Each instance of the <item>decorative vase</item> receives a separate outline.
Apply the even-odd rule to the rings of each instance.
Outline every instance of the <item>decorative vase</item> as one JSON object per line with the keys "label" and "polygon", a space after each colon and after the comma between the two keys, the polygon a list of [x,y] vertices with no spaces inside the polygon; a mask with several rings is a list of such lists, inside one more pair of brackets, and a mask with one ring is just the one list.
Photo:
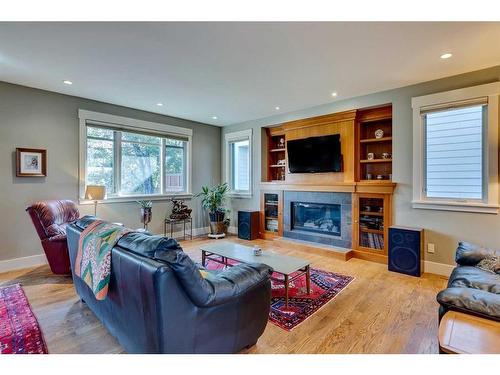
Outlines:
{"label": "decorative vase", "polygon": [[148,226],[148,223],[151,222],[152,218],[152,207],[144,208],[145,207],[141,208],[141,223],[143,223],[145,229],[147,230]]}

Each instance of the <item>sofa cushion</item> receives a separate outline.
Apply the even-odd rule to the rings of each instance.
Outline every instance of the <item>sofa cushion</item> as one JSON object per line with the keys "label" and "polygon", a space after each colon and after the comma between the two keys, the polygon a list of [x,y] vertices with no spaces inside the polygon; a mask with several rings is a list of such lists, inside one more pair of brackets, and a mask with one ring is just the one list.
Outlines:
{"label": "sofa cushion", "polygon": [[173,250],[182,251],[182,249],[176,240],[172,238],[165,237],[158,235],[152,235],[147,233],[137,232],[130,232],[119,240],[117,244],[120,248],[127,250],[139,255],[145,256],[153,259],[156,251],[171,251]]}
{"label": "sofa cushion", "polygon": [[500,294],[500,275],[471,266],[461,266],[455,268],[450,276],[448,284],[448,288],[456,287],[478,289],[492,293]]}
{"label": "sofa cushion", "polygon": [[500,256],[500,251],[486,248],[480,246],[465,242],[460,242],[458,247],[456,253],[455,259],[457,264],[464,266],[474,266],[478,263],[483,259],[490,256]]}
{"label": "sofa cushion", "polygon": [[500,295],[491,293],[481,290],[469,288],[461,288],[448,288],[440,292],[437,296],[437,300],[446,310],[451,309],[461,311],[467,313],[472,313],[490,319],[500,320]]}

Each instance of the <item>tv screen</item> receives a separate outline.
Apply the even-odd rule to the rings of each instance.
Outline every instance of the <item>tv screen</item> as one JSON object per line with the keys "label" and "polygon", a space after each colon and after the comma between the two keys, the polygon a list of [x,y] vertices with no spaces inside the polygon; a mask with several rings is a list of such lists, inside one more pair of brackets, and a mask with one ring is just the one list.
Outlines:
{"label": "tv screen", "polygon": [[308,138],[304,139],[287,141],[288,165],[290,173],[307,173],[330,172],[340,172],[342,169],[342,163],[340,134]]}

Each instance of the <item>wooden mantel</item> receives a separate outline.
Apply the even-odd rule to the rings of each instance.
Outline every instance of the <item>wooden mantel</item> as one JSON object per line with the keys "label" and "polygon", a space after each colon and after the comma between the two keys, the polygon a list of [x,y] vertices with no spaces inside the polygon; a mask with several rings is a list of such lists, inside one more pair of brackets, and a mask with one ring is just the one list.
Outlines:
{"label": "wooden mantel", "polygon": [[283,181],[275,181],[271,182],[261,182],[261,189],[271,191],[303,191],[326,192],[370,193],[392,194],[396,187],[396,183],[389,181],[373,181],[351,182],[337,182],[326,185],[316,185],[302,183],[300,184],[294,184]]}

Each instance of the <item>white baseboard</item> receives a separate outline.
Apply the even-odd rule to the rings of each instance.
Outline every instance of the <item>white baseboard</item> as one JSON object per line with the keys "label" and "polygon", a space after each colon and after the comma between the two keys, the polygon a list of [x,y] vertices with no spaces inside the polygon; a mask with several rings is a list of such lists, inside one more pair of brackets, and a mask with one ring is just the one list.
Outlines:
{"label": "white baseboard", "polygon": [[424,261],[424,272],[426,273],[430,273],[444,276],[449,277],[452,271],[455,267],[455,265],[452,265],[439,263],[428,261]]}
{"label": "white baseboard", "polygon": [[40,254],[36,255],[0,261],[0,273],[10,271],[26,268],[44,265],[47,264],[47,260],[45,254]]}

